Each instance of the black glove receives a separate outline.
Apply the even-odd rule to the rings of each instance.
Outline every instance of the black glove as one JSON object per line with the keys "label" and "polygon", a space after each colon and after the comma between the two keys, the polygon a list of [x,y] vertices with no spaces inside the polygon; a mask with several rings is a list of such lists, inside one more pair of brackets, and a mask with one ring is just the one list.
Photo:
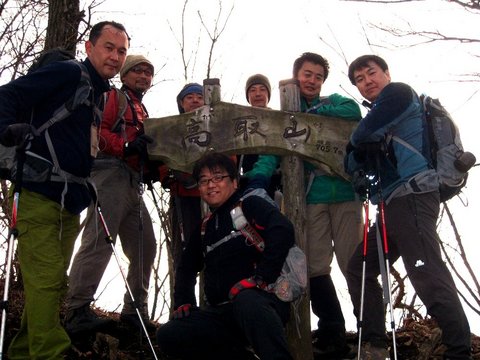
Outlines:
{"label": "black glove", "polygon": [[124,156],[127,157],[134,155],[139,155],[146,158],[147,152],[147,144],[155,142],[153,141],[155,140],[147,135],[143,134],[137,137],[137,138],[130,142],[126,142],[124,145],[123,152],[124,150]]}
{"label": "black glove", "polygon": [[30,124],[24,123],[18,123],[7,126],[0,136],[0,143],[5,146],[8,147],[23,145],[27,137],[31,136],[33,133],[33,128]]}
{"label": "black glove", "polygon": [[184,304],[180,306],[173,312],[172,316],[174,320],[175,319],[179,319],[184,318],[190,316],[191,312],[197,310],[197,307],[194,305],[188,304]]}
{"label": "black glove", "polygon": [[347,155],[356,149],[350,141],[349,141],[347,145],[346,146],[346,153]]}
{"label": "black glove", "polygon": [[385,142],[383,141],[380,141],[376,142],[370,142],[359,144],[358,149],[365,152],[369,154],[374,154],[378,153],[385,152],[386,148]]}
{"label": "black glove", "polygon": [[352,183],[354,190],[361,198],[365,198],[367,197],[367,193],[369,189],[369,181],[367,177],[367,174],[362,170],[358,170],[353,173],[352,179]]}

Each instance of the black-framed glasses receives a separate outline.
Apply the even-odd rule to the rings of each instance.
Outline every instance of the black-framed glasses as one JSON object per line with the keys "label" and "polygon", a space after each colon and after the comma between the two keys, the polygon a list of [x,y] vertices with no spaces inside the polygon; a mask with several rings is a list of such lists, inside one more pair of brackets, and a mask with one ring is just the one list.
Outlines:
{"label": "black-framed glasses", "polygon": [[148,77],[149,77],[153,76],[153,72],[152,69],[148,68],[149,67],[145,68],[138,66],[134,66],[130,71],[134,72],[135,74],[139,75],[143,73]]}
{"label": "black-framed glasses", "polygon": [[207,186],[210,181],[213,183],[217,183],[221,182],[224,178],[230,177],[230,175],[225,175],[217,174],[209,178],[203,178],[199,180],[198,181],[198,185],[201,186]]}

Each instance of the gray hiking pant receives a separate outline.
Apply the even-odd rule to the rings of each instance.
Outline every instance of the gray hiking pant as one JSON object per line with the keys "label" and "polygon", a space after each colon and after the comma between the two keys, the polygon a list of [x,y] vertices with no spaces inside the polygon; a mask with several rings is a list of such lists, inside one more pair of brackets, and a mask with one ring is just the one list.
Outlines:
{"label": "gray hiking pant", "polygon": [[[144,203],[138,192],[138,175],[126,166],[124,162],[119,161],[113,165],[102,166],[96,161],[91,176],[98,192],[98,199],[109,231],[114,241],[119,236],[123,251],[129,261],[127,280],[141,312],[147,311],[147,298],[150,276],[156,252],[156,241],[150,216]],[[112,251],[111,245],[105,241],[106,235],[94,206],[90,205],[88,209],[85,228],[81,240],[81,245],[74,258],[69,276],[69,288],[67,296],[67,306],[68,310],[76,309],[93,301],[98,286],[111,257]],[[128,314],[135,314],[135,307],[128,292],[124,296],[124,306],[122,312]]]}

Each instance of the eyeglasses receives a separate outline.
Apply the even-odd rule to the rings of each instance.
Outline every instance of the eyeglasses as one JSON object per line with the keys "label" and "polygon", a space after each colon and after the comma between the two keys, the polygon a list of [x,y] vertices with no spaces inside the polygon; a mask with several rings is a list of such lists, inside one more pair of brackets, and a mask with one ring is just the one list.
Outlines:
{"label": "eyeglasses", "polygon": [[134,72],[134,73],[139,75],[143,73],[148,77],[154,76],[153,75],[153,71],[149,68],[144,68],[137,66],[138,67],[133,67],[130,71]]}
{"label": "eyeglasses", "polygon": [[211,180],[212,183],[217,183],[221,182],[224,178],[230,177],[230,175],[225,175],[217,174],[210,178],[203,178],[198,181],[198,185],[201,186],[207,186]]}

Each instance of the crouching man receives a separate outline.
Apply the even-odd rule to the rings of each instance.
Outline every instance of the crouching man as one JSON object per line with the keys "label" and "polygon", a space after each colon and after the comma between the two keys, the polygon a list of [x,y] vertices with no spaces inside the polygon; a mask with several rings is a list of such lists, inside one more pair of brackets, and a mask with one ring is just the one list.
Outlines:
{"label": "crouching man", "polygon": [[[288,349],[284,326],[289,317],[290,304],[279,300],[275,294],[265,289],[277,279],[289,250],[294,244],[294,229],[290,221],[275,207],[259,197],[251,196],[241,200],[241,194],[237,191],[238,183],[236,165],[229,157],[218,153],[209,153],[196,163],[192,174],[197,181],[201,198],[210,206],[211,214],[195,232],[182,255],[176,274],[175,282],[173,319],[159,328],[157,332],[157,340],[162,353],[185,359],[199,358],[218,359],[237,359],[245,345],[250,345],[261,359],[292,359]],[[265,247],[262,253],[235,227],[231,212],[234,208],[237,213],[240,200],[244,216],[263,239]],[[196,307],[195,289],[196,275],[204,270],[204,287],[207,305],[200,308]]]}

